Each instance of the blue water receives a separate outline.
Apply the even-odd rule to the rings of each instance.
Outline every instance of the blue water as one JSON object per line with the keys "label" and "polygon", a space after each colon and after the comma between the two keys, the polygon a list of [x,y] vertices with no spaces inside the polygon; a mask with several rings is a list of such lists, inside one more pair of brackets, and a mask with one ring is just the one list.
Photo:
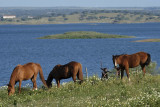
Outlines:
{"label": "blue water", "polygon": [[[56,64],[65,64],[71,61],[76,61],[81,63],[83,67],[84,77],[85,75],[85,67],[87,67],[89,75],[95,75],[101,76],[100,63],[102,60],[103,66],[109,69],[113,69],[112,55],[125,53],[130,54],[140,51],[144,51],[150,53],[152,61],[156,61],[160,66],[160,60],[159,56],[160,50],[160,43],[142,43],[132,42],[132,41],[151,38],[160,38],[160,23],[145,23],[141,24],[63,24],[57,25],[59,24],[49,25],[0,25],[0,86],[8,84],[11,74],[14,68],[18,64],[23,64],[31,62],[39,63],[42,67],[45,79]],[[69,31],[93,31],[112,34],[128,35],[132,36],[136,36],[136,38],[126,39],[72,39],[68,40],[62,39],[44,39],[46,40],[39,39],[35,39],[42,36],[67,32]],[[38,85],[42,84],[38,75],[37,81]],[[27,83],[32,84],[29,79],[28,81],[24,82],[23,81],[23,85]],[[63,80],[64,81],[70,81],[73,79]]]}

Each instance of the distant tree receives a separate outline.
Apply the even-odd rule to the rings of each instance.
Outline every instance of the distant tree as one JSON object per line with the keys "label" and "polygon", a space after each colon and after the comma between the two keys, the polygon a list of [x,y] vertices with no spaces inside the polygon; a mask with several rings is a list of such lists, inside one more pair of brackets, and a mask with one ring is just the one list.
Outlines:
{"label": "distant tree", "polygon": [[71,13],[70,14],[70,15],[79,14],[79,12],[73,12]]}
{"label": "distant tree", "polygon": [[135,21],[138,21],[142,19],[142,17],[136,17]]}
{"label": "distant tree", "polygon": [[140,17],[144,17],[143,13],[142,15],[141,13]]}
{"label": "distant tree", "polygon": [[16,20],[16,22],[20,22],[20,20]]}
{"label": "distant tree", "polygon": [[80,22],[81,20],[85,20],[84,19],[83,17],[79,17]]}
{"label": "distant tree", "polygon": [[81,14],[80,18],[81,17],[86,17],[88,15],[86,14]]}
{"label": "distant tree", "polygon": [[135,15],[131,14],[130,13],[130,17],[133,17]]}
{"label": "distant tree", "polygon": [[42,18],[42,16],[37,16],[32,19],[38,20]]}
{"label": "distant tree", "polygon": [[61,16],[65,18],[67,16],[64,14]]}
{"label": "distant tree", "polygon": [[98,17],[94,16],[89,16],[85,19],[90,20],[98,19]]}
{"label": "distant tree", "polygon": [[57,17],[57,14],[55,13],[51,13],[52,18],[53,17]]}
{"label": "distant tree", "polygon": [[27,21],[27,18],[23,17],[22,19],[21,17],[21,21]]}
{"label": "distant tree", "polygon": [[63,16],[63,14],[57,14],[57,16]]}
{"label": "distant tree", "polygon": [[15,21],[12,19],[7,19],[7,21],[11,22]]}
{"label": "distant tree", "polygon": [[99,19],[106,19],[108,17],[104,16],[99,16]]}
{"label": "distant tree", "polygon": [[86,11],[83,11],[82,14],[84,16],[88,16],[86,15],[90,12]]}
{"label": "distant tree", "polygon": [[53,18],[48,18],[48,21],[55,21],[57,19]]}

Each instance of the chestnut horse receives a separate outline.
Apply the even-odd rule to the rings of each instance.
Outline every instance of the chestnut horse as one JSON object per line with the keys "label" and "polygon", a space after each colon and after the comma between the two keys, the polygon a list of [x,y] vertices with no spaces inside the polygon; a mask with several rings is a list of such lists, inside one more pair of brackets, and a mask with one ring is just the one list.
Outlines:
{"label": "chestnut horse", "polygon": [[21,84],[23,80],[26,80],[31,79],[31,80],[33,83],[33,90],[37,90],[37,86],[36,82],[37,74],[39,73],[41,80],[45,86],[46,88],[47,86],[47,85],[44,78],[41,66],[39,65],[41,64],[33,63],[28,63],[24,65],[17,65],[14,69],[11,75],[10,80],[8,86],[8,94],[9,96],[15,93],[15,89],[14,87],[17,82],[19,82],[19,93],[21,93]]}
{"label": "chestnut horse", "polygon": [[82,66],[80,63],[72,61],[72,62],[67,63],[69,64],[61,65],[59,64],[55,66],[51,72],[50,72],[46,81],[48,87],[52,87],[51,81],[52,83],[53,77],[56,81],[58,89],[60,86],[60,80],[62,79],[66,79],[72,77],[74,82],[76,82],[76,75],[77,77],[80,81],[80,85],[83,81],[83,77]]}
{"label": "chestnut horse", "polygon": [[[130,82],[129,73],[129,68],[133,68],[138,66],[140,65],[144,74],[142,75],[145,75],[145,66],[150,65],[148,64],[152,61],[151,60],[150,54],[143,52],[139,52],[134,54],[129,55],[125,54],[120,55],[116,55],[114,56],[113,54],[113,58],[112,58],[114,66],[118,71],[121,70],[121,79],[122,79],[124,74],[124,70],[126,70],[126,73],[129,80]],[[119,67],[117,69],[117,65],[118,63]]]}

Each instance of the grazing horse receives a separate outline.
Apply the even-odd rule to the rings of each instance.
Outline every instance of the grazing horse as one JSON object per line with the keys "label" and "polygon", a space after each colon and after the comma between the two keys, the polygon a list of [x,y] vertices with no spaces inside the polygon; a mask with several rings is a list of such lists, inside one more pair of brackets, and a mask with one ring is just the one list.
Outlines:
{"label": "grazing horse", "polygon": [[26,80],[31,79],[31,80],[33,83],[33,90],[37,90],[37,86],[36,82],[37,74],[39,73],[41,80],[45,86],[46,88],[47,86],[47,85],[43,75],[42,69],[40,65],[41,64],[33,63],[28,63],[24,65],[20,65],[20,64],[15,67],[11,75],[10,80],[8,86],[8,94],[9,96],[15,93],[15,89],[14,87],[17,82],[19,82],[19,93],[21,93],[21,84],[23,80]]}
{"label": "grazing horse", "polygon": [[58,89],[60,86],[60,80],[62,79],[66,79],[72,77],[74,82],[76,82],[76,75],[77,77],[80,81],[81,79],[80,84],[83,82],[83,78],[82,65],[80,63],[72,61],[72,62],[67,63],[69,64],[61,65],[59,64],[55,66],[51,72],[50,72],[46,81],[48,87],[52,87],[51,81],[52,83],[53,77],[56,81]]}
{"label": "grazing horse", "polygon": [[[114,54],[112,59],[113,61],[114,66],[118,71],[120,68],[121,72],[121,79],[122,79],[124,74],[124,70],[126,70],[126,73],[129,80],[130,82],[129,73],[129,68],[133,68],[138,66],[140,65],[142,69],[142,70],[144,73],[143,75],[145,75],[146,70],[145,72],[145,66],[149,65],[150,61],[151,63],[151,58],[150,54],[143,52],[139,52],[134,54],[129,55],[125,54],[119,55],[115,55],[114,57]],[[117,66],[117,65],[119,65],[118,69]]]}

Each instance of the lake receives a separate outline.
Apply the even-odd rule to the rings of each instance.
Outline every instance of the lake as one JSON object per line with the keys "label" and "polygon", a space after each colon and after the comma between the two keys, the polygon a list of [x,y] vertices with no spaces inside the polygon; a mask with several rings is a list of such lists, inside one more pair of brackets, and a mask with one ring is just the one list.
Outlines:
{"label": "lake", "polygon": [[[131,54],[140,51],[144,51],[150,53],[152,61],[156,61],[159,67],[160,61],[159,55],[160,51],[160,42],[151,43],[153,42],[146,43],[142,43],[132,42],[132,41],[144,39],[155,38],[160,38],[160,23],[153,23],[131,24],[109,24],[106,23],[102,24],[62,24],[40,25],[0,25],[0,71],[1,75],[0,76],[0,86],[3,86],[9,83],[10,76],[14,68],[17,64],[24,64],[29,62],[33,62],[38,63],[42,66],[43,73],[46,80],[48,75],[55,65],[60,64],[65,64],[71,61],[76,61],[81,63],[83,67],[84,77],[85,75],[85,69],[87,66],[89,76],[96,75],[101,76],[100,63],[101,62],[103,63],[103,67],[107,67],[109,69],[113,69],[112,55],[121,54]],[[122,39],[70,39],[64,40],[66,39],[36,39],[36,38],[47,35],[63,33],[70,31],[94,31],[104,33],[124,35],[136,36],[136,38]],[[38,85],[43,85],[38,75],[37,81]],[[29,79],[28,81],[22,82],[24,86],[25,83],[30,84],[32,87],[32,84]],[[67,82],[73,79],[63,80],[63,81]]]}

